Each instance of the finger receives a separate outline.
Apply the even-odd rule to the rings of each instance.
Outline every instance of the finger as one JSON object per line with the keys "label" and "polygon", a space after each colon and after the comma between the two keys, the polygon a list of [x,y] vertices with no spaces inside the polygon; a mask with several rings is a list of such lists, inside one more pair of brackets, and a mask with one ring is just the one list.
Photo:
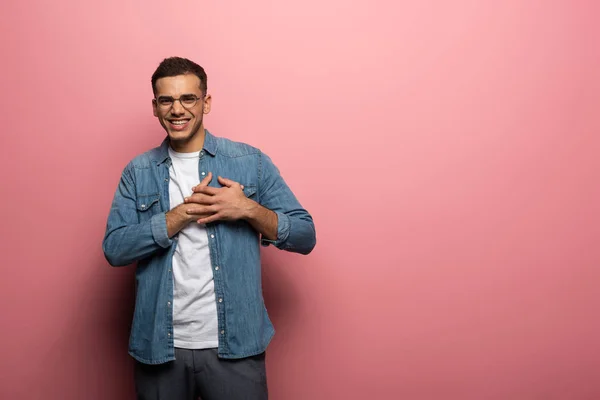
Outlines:
{"label": "finger", "polygon": [[193,215],[202,216],[211,215],[217,212],[217,211],[214,206],[210,206],[207,205],[203,206],[198,206],[190,208],[191,209],[186,210],[186,214],[189,215]]}
{"label": "finger", "polygon": [[207,186],[210,182],[212,179],[212,172],[208,172],[207,174],[202,180],[200,184],[202,186]]}
{"label": "finger", "polygon": [[207,195],[213,196],[219,193],[221,189],[207,186],[196,186],[193,190],[194,193],[199,193]]}
{"label": "finger", "polygon": [[215,203],[215,200],[213,196],[206,195],[201,193],[195,193],[190,196],[186,197],[184,200],[185,203],[193,203],[205,205],[211,205]]}
{"label": "finger", "polygon": [[201,186],[208,186],[208,185],[212,179],[212,174],[213,173],[209,172],[207,174],[200,183],[192,188],[192,190],[193,192],[195,188]]}
{"label": "finger", "polygon": [[239,184],[239,183],[229,179],[219,176],[218,178],[218,182],[222,185],[227,187],[231,187],[238,186]]}
{"label": "finger", "polygon": [[207,217],[201,218],[197,220],[197,223],[202,224],[206,224],[217,221],[221,218],[220,214],[216,213]]}
{"label": "finger", "polygon": [[209,217],[210,216],[215,215],[211,213],[209,214],[194,214],[189,217],[195,220]]}

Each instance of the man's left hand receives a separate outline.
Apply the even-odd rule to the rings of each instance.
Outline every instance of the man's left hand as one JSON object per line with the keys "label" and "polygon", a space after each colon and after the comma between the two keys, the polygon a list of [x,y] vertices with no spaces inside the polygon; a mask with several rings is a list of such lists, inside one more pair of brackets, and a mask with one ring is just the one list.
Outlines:
{"label": "man's left hand", "polygon": [[198,219],[197,222],[201,224],[205,224],[219,220],[226,221],[245,219],[252,206],[253,201],[247,198],[243,191],[243,186],[236,182],[219,176],[218,181],[223,187],[217,188],[206,186],[198,186],[193,189],[193,194],[185,199],[185,203],[195,203],[196,207],[191,208],[186,212],[191,215],[198,214],[206,214],[209,212],[215,213],[210,216]]}

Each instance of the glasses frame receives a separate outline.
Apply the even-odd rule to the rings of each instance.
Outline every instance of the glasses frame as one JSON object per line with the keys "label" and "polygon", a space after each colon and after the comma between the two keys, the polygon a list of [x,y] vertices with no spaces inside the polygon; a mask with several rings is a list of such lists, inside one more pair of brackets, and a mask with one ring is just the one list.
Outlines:
{"label": "glasses frame", "polygon": [[[179,98],[175,98],[171,96],[159,96],[153,99],[153,101],[159,109],[165,110],[171,110],[174,105],[177,100],[183,108],[188,109],[193,108],[197,104],[199,100],[204,100],[206,97],[205,93],[200,97],[192,93],[187,94],[182,94]],[[194,96],[195,98],[194,104],[190,106],[185,106],[181,100],[181,98],[186,96]],[[160,98],[164,98],[172,100],[171,104],[168,106],[161,105],[159,101]]]}

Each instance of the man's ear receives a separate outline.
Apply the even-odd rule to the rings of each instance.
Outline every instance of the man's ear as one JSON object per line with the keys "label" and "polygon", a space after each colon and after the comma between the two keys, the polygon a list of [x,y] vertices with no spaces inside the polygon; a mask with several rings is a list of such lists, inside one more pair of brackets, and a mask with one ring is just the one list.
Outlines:
{"label": "man's ear", "polygon": [[212,97],[209,93],[205,97],[203,107],[203,114],[207,114],[209,113],[211,109]]}
{"label": "man's ear", "polygon": [[157,117],[158,117],[158,113],[156,100],[154,99],[152,99],[153,113],[154,116]]}

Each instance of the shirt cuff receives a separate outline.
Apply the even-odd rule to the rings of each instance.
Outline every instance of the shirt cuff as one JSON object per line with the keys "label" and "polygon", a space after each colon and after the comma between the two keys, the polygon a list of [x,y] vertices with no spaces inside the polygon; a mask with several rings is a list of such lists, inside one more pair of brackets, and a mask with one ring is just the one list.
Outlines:
{"label": "shirt cuff", "polygon": [[280,249],[284,242],[288,239],[290,231],[291,224],[289,216],[285,214],[275,210],[278,219],[277,236],[277,240],[270,240],[261,238],[261,245],[266,247],[271,244]]}
{"label": "shirt cuff", "polygon": [[162,247],[167,248],[171,245],[172,241],[168,236],[167,228],[166,223],[166,213],[160,213],[155,215],[151,219],[151,226],[153,237],[156,243]]}

